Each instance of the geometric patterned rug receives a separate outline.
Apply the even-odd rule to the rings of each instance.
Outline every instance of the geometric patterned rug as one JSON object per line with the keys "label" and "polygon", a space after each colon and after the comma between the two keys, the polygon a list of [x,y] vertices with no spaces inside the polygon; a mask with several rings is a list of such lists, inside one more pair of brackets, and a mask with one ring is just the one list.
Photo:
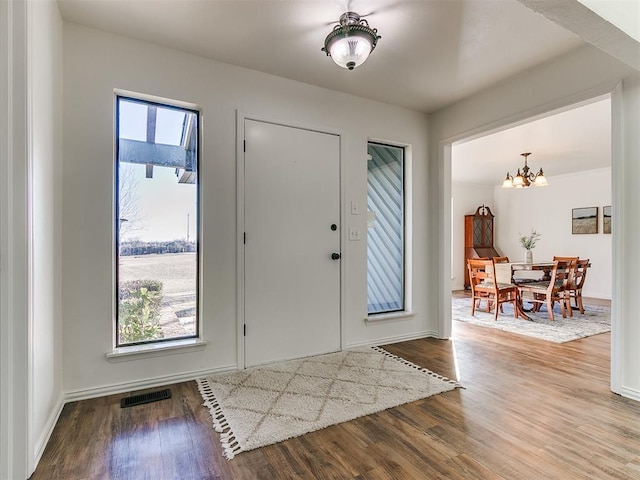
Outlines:
{"label": "geometric patterned rug", "polygon": [[219,434],[225,457],[230,460],[238,453],[278,442],[339,423],[460,387],[458,383],[416,365],[377,347],[360,347],[339,352],[270,364],[226,374],[214,375],[197,379],[198,387],[211,414],[214,428]]}
{"label": "geometric patterned rug", "polygon": [[557,343],[562,343],[606,332],[611,331],[610,307],[584,305],[585,313],[581,314],[577,309],[573,309],[573,317],[562,318],[559,303],[554,306],[554,321],[549,320],[546,308],[538,312],[526,312],[532,320],[528,321],[521,318],[514,318],[512,304],[503,304],[504,313],[499,313],[498,319],[494,321],[494,313],[488,313],[484,310],[486,305],[483,301],[481,309],[476,308],[475,317],[471,317],[471,298],[453,298],[452,303],[452,319],[456,320],[537,338]]}

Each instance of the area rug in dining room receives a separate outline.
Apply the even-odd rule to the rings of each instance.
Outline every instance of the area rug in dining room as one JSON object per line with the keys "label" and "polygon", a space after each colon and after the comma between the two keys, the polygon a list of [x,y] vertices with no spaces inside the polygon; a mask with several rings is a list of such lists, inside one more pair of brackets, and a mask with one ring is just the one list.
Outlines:
{"label": "area rug in dining room", "polygon": [[334,353],[275,363],[226,374],[211,375],[197,380],[199,389],[212,417],[214,429],[219,433],[225,456],[230,460],[238,453],[275,443],[316,430],[454,389],[460,385],[455,382],[376,347],[361,347]]}
{"label": "area rug in dining room", "polygon": [[561,314],[559,304],[554,305],[554,320],[550,321],[545,307],[539,312],[526,312],[533,321],[528,321],[521,318],[514,318],[512,304],[503,304],[504,313],[500,313],[497,320],[494,320],[494,313],[486,313],[486,303],[482,301],[482,308],[476,308],[475,316],[471,317],[471,298],[453,298],[452,303],[452,319],[537,338],[557,343],[563,343],[598,334],[611,331],[610,307],[585,305],[585,313],[581,314],[576,308],[573,313],[573,317],[563,318]]}

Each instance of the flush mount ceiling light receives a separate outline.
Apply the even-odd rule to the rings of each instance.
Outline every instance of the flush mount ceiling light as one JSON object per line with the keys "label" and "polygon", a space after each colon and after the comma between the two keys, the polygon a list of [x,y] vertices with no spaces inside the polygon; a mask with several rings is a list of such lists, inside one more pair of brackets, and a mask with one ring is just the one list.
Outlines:
{"label": "flush mount ceiling light", "polygon": [[525,159],[524,167],[522,169],[522,173],[518,168],[517,175],[513,178],[508,171],[506,177],[503,182],[502,188],[527,188],[532,185],[537,186],[547,186],[548,184],[543,172],[542,168],[540,168],[537,174],[531,173],[527,163],[527,157],[531,154],[530,152],[521,154]]}
{"label": "flush mount ceiling light", "polygon": [[381,37],[377,35],[377,29],[370,28],[367,21],[363,19],[356,12],[346,12],[340,18],[339,23],[327,36],[324,42],[324,46],[321,50],[331,57],[335,63],[341,67],[351,70],[365,62],[368,57],[376,46],[377,42]]}

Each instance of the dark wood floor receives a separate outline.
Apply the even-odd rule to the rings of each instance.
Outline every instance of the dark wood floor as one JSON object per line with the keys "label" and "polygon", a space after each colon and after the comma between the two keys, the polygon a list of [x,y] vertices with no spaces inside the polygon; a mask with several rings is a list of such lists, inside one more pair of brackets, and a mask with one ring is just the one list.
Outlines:
{"label": "dark wood floor", "polygon": [[386,346],[389,351],[451,378],[457,379],[466,387],[364,417],[268,447],[240,454],[230,461],[223,459],[218,439],[194,382],[171,385],[172,399],[121,410],[119,395],[67,404],[32,480],[129,479],[360,479],[563,479],[640,479],[640,404],[612,394],[609,390],[609,333],[563,344],[556,344],[454,321],[454,341],[423,339]]}

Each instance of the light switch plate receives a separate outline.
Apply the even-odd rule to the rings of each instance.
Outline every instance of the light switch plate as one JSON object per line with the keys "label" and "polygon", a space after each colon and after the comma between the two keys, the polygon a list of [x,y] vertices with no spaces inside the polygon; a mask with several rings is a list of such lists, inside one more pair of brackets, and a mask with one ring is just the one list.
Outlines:
{"label": "light switch plate", "polygon": [[357,228],[350,228],[349,235],[349,239],[352,241],[358,241],[361,239],[360,236],[360,230]]}

